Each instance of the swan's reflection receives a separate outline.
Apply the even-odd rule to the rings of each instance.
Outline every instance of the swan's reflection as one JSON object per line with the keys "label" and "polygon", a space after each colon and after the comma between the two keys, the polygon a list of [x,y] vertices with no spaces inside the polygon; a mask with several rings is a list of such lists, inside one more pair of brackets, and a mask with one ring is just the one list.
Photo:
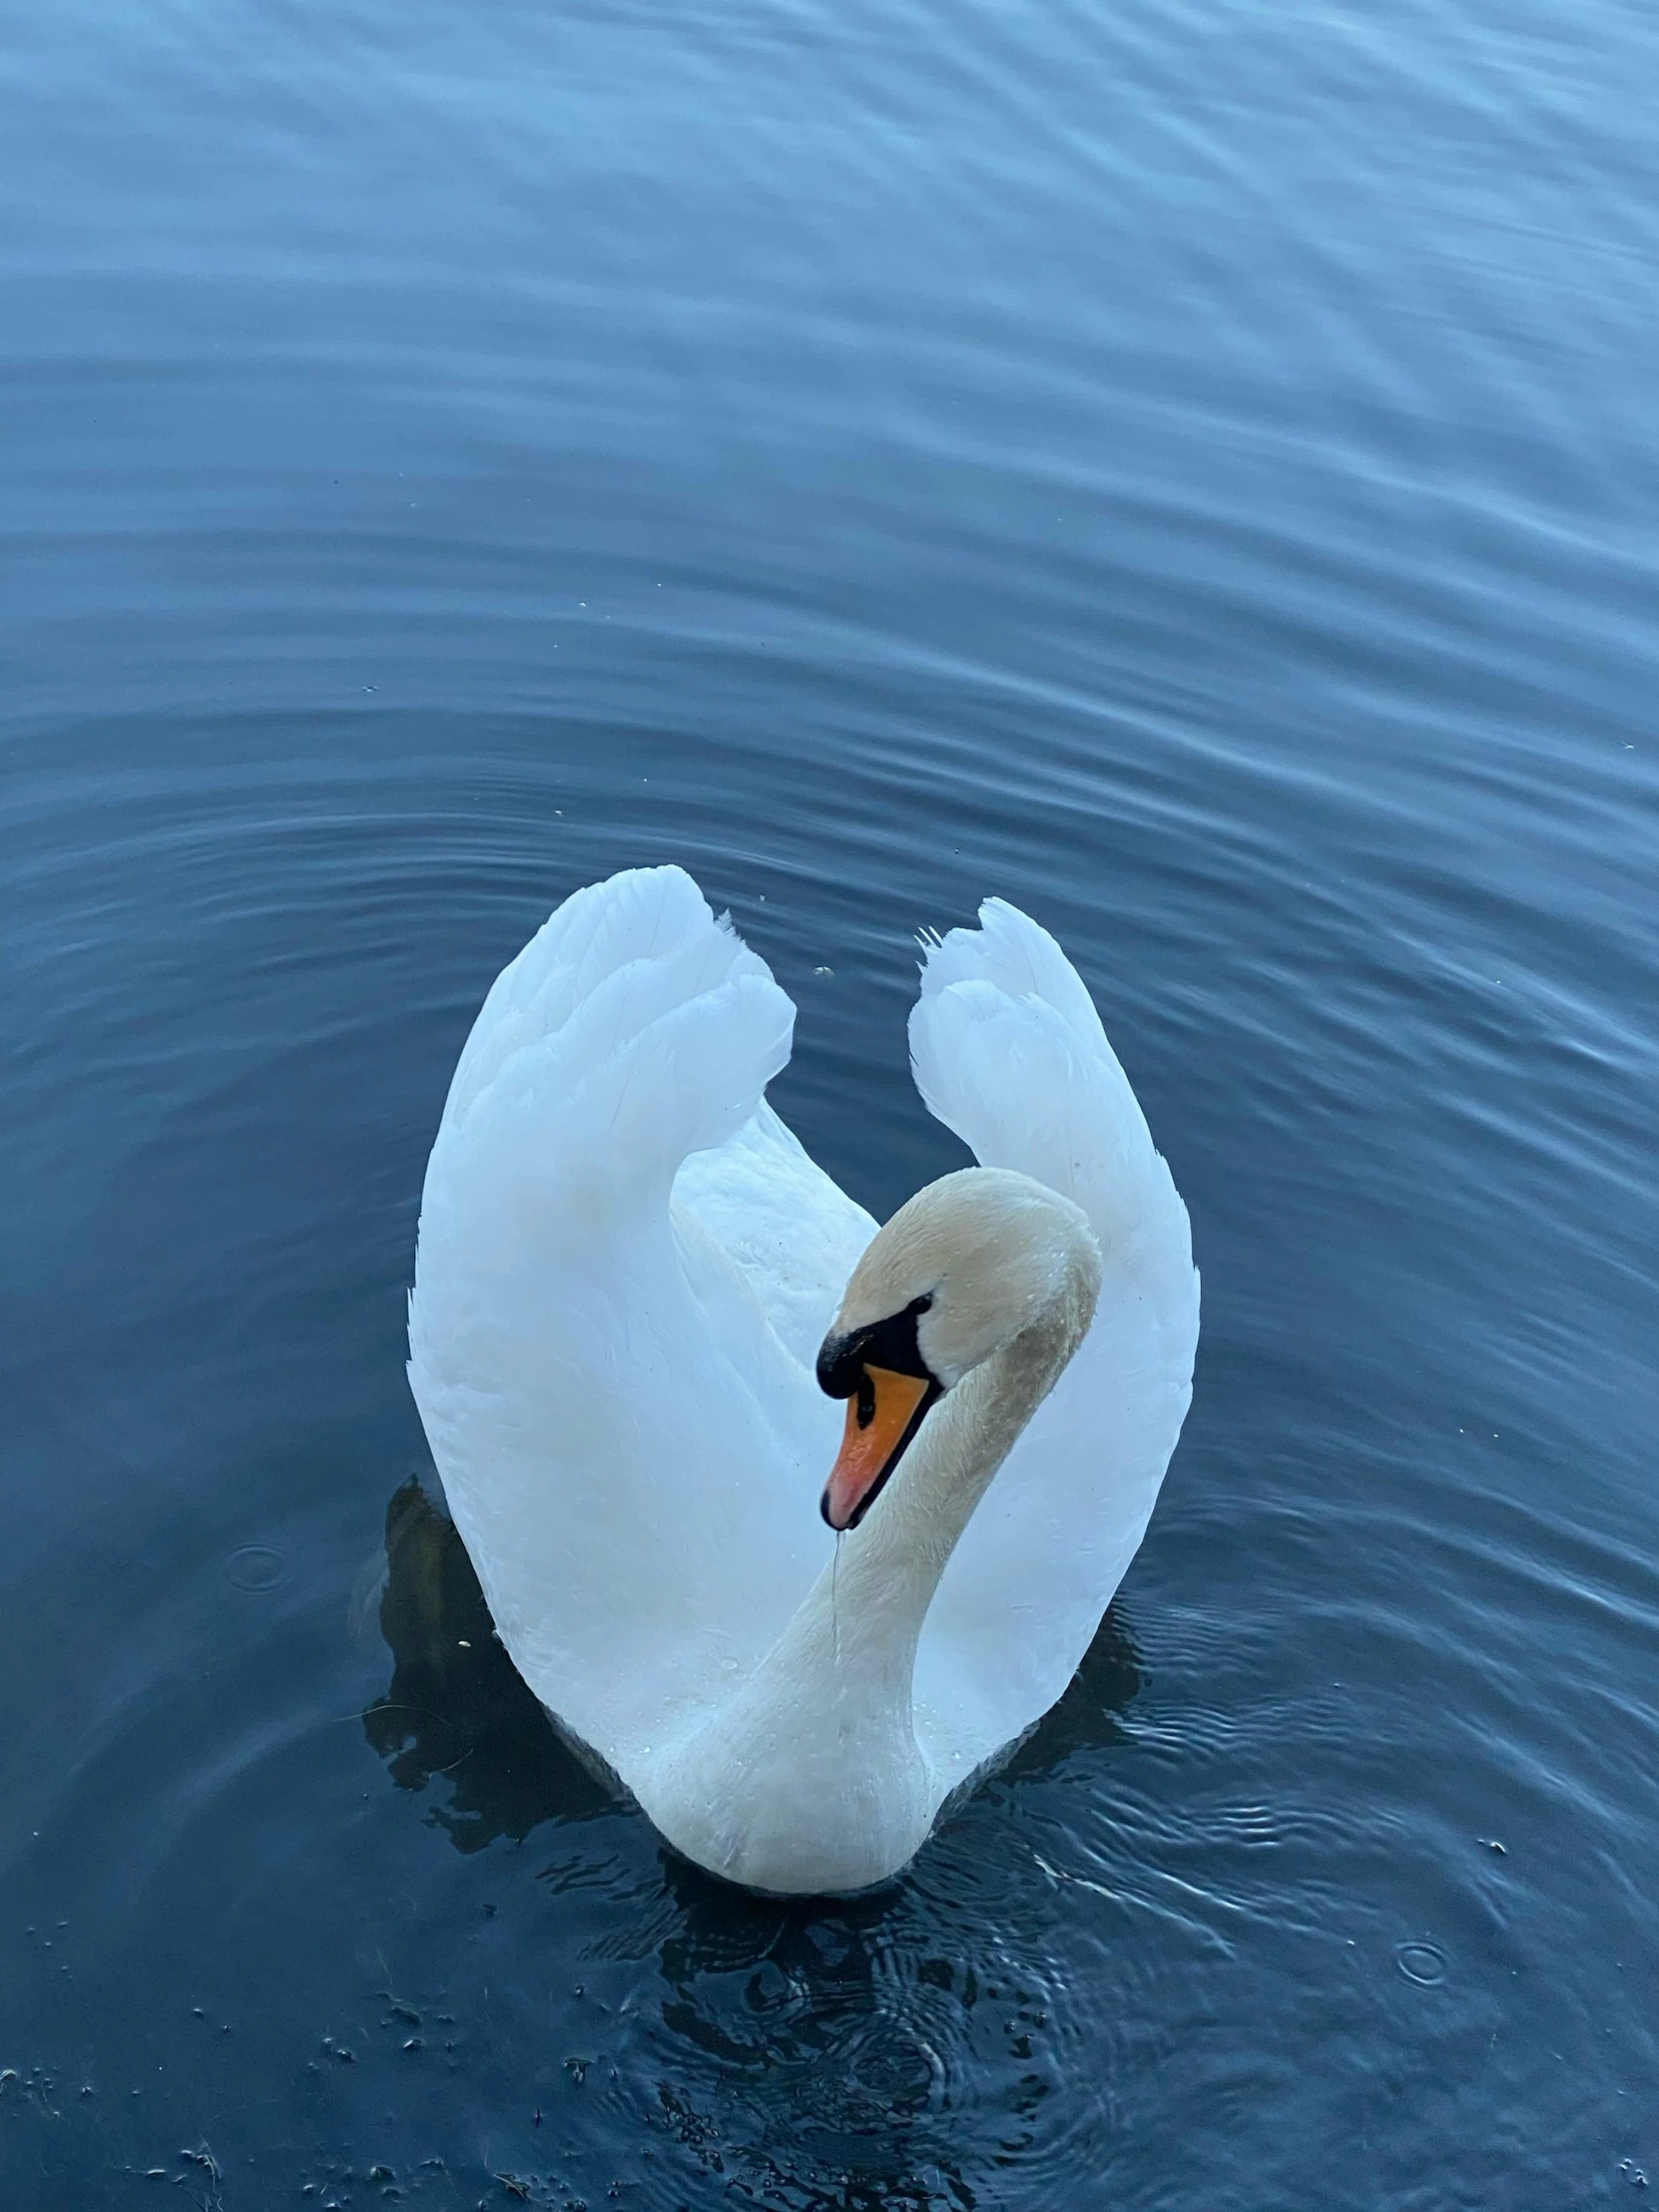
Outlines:
{"label": "swan's reflection", "polygon": [[561,1740],[497,1640],[477,1577],[453,1524],[413,1476],[388,1501],[385,1528],[385,1577],[379,1604],[379,1626],[394,1659],[388,1692],[362,1714],[365,1733],[399,1788],[418,1792],[435,1780],[447,1784],[447,1798],[431,1814],[461,1852],[476,1852],[502,1836],[519,1841],[550,1819],[583,1819],[615,1801]]}
{"label": "swan's reflection", "polygon": [[[681,2049],[706,2063],[676,2065],[664,2107],[667,2125],[692,2147],[702,2126],[743,2139],[757,2179],[777,2186],[806,2159],[819,2175],[879,2170],[889,2191],[897,2186],[896,2167],[914,2147],[908,2137],[935,2099],[944,2061],[926,1999],[959,1968],[943,1960],[920,1960],[924,1982],[893,1969],[902,1910],[894,1889],[857,1899],[790,1902],[746,1896],[669,1857],[665,1868],[679,1911],[678,1924],[659,1944],[663,2027]],[[903,2189],[885,2201],[908,2201]]]}

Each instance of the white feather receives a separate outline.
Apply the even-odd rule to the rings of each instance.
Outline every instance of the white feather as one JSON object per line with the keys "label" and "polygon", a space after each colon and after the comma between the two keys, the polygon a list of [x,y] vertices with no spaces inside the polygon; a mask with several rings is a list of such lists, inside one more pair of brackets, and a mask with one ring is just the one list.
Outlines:
{"label": "white feather", "polygon": [[1039,1718],[1066,1688],[1143,1536],[1190,1400],[1200,1302],[1186,1211],[1084,985],[1052,936],[1013,906],[994,898],[981,905],[979,930],[953,929],[928,954],[909,1028],[913,1073],[927,1108],[967,1143],[981,1165],[1016,1169],[1073,1199],[1089,1217],[1103,1250],[1104,1278],[1091,1333],[1014,1446],[952,1555],[924,1624],[916,1669],[917,1734],[933,1760],[966,1774]]}

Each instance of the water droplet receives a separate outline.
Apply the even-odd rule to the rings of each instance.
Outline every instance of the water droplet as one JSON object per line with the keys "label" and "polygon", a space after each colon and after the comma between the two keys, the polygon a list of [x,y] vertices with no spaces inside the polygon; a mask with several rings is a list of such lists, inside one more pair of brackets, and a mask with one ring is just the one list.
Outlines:
{"label": "water droplet", "polygon": [[223,1566],[226,1579],[239,1589],[259,1593],[275,1590],[285,1578],[286,1567],[283,1555],[274,1547],[255,1544],[241,1547],[231,1554]]}
{"label": "water droplet", "polygon": [[1434,1985],[1443,1980],[1446,1972],[1446,1961],[1442,1952],[1433,1944],[1423,1941],[1407,1941],[1397,1946],[1394,1954],[1397,1966],[1406,1978],[1419,1985]]}

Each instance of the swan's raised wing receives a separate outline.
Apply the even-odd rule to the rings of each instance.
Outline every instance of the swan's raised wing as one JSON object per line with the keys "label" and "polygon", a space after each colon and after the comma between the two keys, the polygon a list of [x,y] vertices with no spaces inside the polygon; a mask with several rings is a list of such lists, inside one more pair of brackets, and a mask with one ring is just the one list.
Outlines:
{"label": "swan's raised wing", "polygon": [[[832,1311],[861,1219],[764,1105],[764,1086],[788,1059],[795,1009],[761,960],[709,908],[689,875],[673,867],[623,873],[569,897],[492,986],[457,1066],[426,1176],[410,1322],[410,1381],[452,1508],[506,1646],[533,1691],[624,1775],[649,1738],[761,1655],[804,1595],[829,1546],[814,1506],[839,1423],[793,1345],[815,1304]],[[794,1262],[776,1253],[781,1208],[794,1219]]]}
{"label": "swan's raised wing", "polygon": [[909,1029],[914,1075],[927,1108],[962,1138],[983,1165],[1018,1169],[1075,1200],[1088,1214],[1101,1243],[1105,1277],[1092,1331],[1000,1470],[951,1558],[924,1625],[917,1663],[918,1733],[936,1770],[955,1780],[1033,1723],[1064,1691],[1142,1537],[1190,1400],[1200,1299],[1186,1211],[1084,985],[1054,939],[1019,910],[995,898],[981,906],[978,930],[957,929],[930,945]]}

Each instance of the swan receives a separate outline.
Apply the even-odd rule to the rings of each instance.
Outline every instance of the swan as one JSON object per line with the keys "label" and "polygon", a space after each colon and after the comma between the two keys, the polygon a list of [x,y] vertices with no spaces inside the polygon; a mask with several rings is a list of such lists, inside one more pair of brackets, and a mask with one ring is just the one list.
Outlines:
{"label": "swan", "polygon": [[943,1805],[1053,1705],[1074,1673],[1145,1530],[1190,1400],[1200,1299],[1186,1211],[1083,984],[1051,935],[1006,901],[985,900],[976,927],[928,937],[908,1041],[920,1096],[980,1163],[932,1182],[880,1228],[816,1165],[764,1096],[790,1054],[796,1008],[765,965],[678,866],[621,872],[568,896],[490,989],[458,1060],[425,1176],[409,1310],[409,1381],[450,1507],[511,1660],[555,1721],[618,1780],[675,1850],[728,1881],[775,1894],[851,1894],[891,1879],[915,1857]]}

